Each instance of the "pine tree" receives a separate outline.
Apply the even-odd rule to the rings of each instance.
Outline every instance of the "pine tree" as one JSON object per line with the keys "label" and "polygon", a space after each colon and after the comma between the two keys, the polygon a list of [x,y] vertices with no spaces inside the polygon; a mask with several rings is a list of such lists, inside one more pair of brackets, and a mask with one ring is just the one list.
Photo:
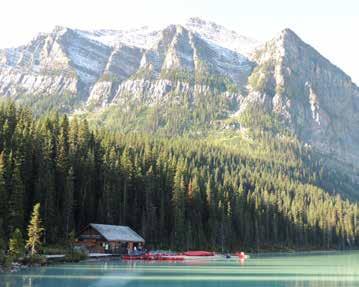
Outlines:
{"label": "pine tree", "polygon": [[5,254],[6,246],[5,239],[5,235],[3,231],[4,227],[3,229],[3,220],[4,219],[0,218],[0,261]]}
{"label": "pine tree", "polygon": [[[5,168],[4,156],[3,152],[1,153],[0,154],[0,219],[2,222],[3,223],[7,215],[7,206],[8,198],[5,185],[5,180],[4,176]],[[1,224],[0,229],[0,234],[2,234],[4,230],[1,228],[3,228],[3,224]]]}
{"label": "pine tree", "polygon": [[37,253],[38,249],[41,244],[41,240],[42,234],[44,230],[42,227],[42,224],[40,216],[40,204],[38,203],[34,205],[34,206],[31,219],[28,228],[28,239],[26,243],[26,248],[30,249],[31,256]]}
{"label": "pine tree", "polygon": [[122,156],[121,157],[121,171],[123,178],[123,192],[122,205],[121,209],[122,211],[121,218],[121,222],[125,223],[126,221],[127,223],[128,209],[128,199],[129,189],[130,191],[132,186],[133,172],[133,164],[132,164],[130,151],[127,147],[123,152]]}
{"label": "pine tree", "polygon": [[216,244],[219,227],[218,226],[217,205],[217,200],[214,186],[213,185],[213,181],[211,177],[209,177],[206,187],[207,202],[208,214],[208,230],[209,240],[211,248],[215,248]]}
{"label": "pine tree", "polygon": [[69,251],[69,254],[72,259],[74,256],[74,251],[76,239],[76,235],[74,230],[71,231],[71,232],[67,234],[67,243]]}
{"label": "pine tree", "polygon": [[24,225],[24,216],[25,211],[24,208],[24,198],[25,188],[21,176],[19,163],[15,163],[14,171],[12,175],[11,188],[12,188],[9,201],[10,212],[9,217],[10,215],[9,222],[10,230],[13,231],[17,228],[23,229]]}
{"label": "pine tree", "polygon": [[64,218],[64,229],[67,235],[74,227],[74,211],[73,213],[74,205],[74,177],[73,170],[74,169],[70,168],[67,175],[65,180],[64,201],[64,212],[63,210]]}
{"label": "pine tree", "polygon": [[42,173],[38,180],[38,187],[42,195],[43,211],[44,209],[43,215],[44,223],[45,227],[44,238],[45,243],[54,243],[59,234],[59,225],[56,219],[62,216],[57,209],[56,198],[56,148],[55,143],[56,141],[50,127],[50,129],[46,130],[46,139],[44,142],[43,153],[41,161],[39,163],[39,168]]}
{"label": "pine tree", "polygon": [[173,240],[174,246],[177,250],[183,248],[185,241],[186,236],[185,215],[185,202],[186,198],[185,193],[186,192],[184,178],[184,171],[182,166],[178,166],[175,176],[174,181],[173,192],[173,196],[172,200],[174,216]]}

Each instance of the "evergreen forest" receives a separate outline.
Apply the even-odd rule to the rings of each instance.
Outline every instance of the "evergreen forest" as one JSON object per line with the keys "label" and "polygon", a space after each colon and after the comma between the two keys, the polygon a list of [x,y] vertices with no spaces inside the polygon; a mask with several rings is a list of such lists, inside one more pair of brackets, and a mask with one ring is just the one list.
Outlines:
{"label": "evergreen forest", "polygon": [[356,190],[344,174],[324,166],[319,156],[295,140],[279,143],[267,129],[261,130],[251,127],[251,135],[257,139],[252,151],[248,153],[248,145],[234,144],[226,140],[221,141],[187,136],[168,137],[137,133],[112,132],[98,127],[93,129],[86,120],[55,113],[35,118],[28,109],[20,107],[11,102],[0,103],[0,240],[6,245],[11,234],[18,228],[24,235],[35,204],[40,203],[44,231],[42,240],[47,244],[65,242],[68,235],[73,231],[78,232],[91,222],[113,224],[128,225],[144,237],[150,248],[170,248],[175,250],[204,249],[223,251],[245,248],[252,250],[271,248],[353,248],[359,245],[359,205],[351,199]]}

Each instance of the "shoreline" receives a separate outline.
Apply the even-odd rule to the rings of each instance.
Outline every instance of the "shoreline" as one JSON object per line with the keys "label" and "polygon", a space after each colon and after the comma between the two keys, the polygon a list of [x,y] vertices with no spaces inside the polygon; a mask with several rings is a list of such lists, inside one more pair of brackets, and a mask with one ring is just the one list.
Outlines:
{"label": "shoreline", "polygon": [[2,265],[0,265],[0,274],[3,273],[12,273],[20,271],[24,269],[35,267],[43,267],[55,265],[59,264],[74,263],[84,262],[105,261],[110,260],[116,258],[120,258],[120,256],[116,255],[111,255],[105,254],[107,255],[91,256],[86,258],[82,260],[69,260],[64,257],[66,256],[49,257],[45,257],[44,255],[45,262],[41,264],[40,263],[30,264],[25,264],[18,262],[12,262],[10,268],[6,268]]}
{"label": "shoreline", "polygon": [[[8,270],[2,265],[0,265],[0,274],[7,273],[13,273],[18,272],[25,269],[35,267],[44,267],[59,264],[73,263],[86,262],[94,262],[98,261],[101,262],[110,261],[114,259],[119,259],[122,257],[118,255],[108,255],[104,256],[100,255],[98,256],[94,256],[81,260],[66,260],[65,257],[53,257],[45,258],[46,262],[42,264],[38,263],[32,264],[24,264],[17,262],[13,262]],[[246,253],[249,255],[254,257],[253,258],[259,257],[282,256],[313,255],[326,255],[338,252],[346,253],[353,252],[359,252],[359,249],[347,249],[343,250],[339,249],[330,249],[326,250],[320,249],[316,250],[316,249],[282,250],[271,251],[267,249],[263,250],[258,250]],[[215,253],[220,255],[221,254],[225,255],[227,253]]]}

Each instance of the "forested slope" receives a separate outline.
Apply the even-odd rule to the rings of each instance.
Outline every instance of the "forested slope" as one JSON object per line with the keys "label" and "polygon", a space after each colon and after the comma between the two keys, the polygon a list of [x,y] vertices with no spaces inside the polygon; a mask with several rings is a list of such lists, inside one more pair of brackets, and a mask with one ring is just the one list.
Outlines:
{"label": "forested slope", "polygon": [[324,248],[336,248],[353,247],[359,245],[358,205],[343,199],[335,193],[346,188],[346,178],[335,172],[321,168],[314,155],[297,143],[279,145],[277,141],[271,142],[264,130],[258,140],[258,150],[264,142],[268,148],[266,156],[247,151],[239,145],[233,146],[213,144],[209,140],[153,138],[138,134],[116,134],[101,130],[91,130],[85,120],[72,119],[54,114],[35,120],[27,109],[16,107],[12,102],[0,105],[0,238],[7,240],[8,234],[19,226],[24,232],[33,204],[40,202],[46,231],[44,240],[48,243],[62,242],[70,231],[79,229],[91,222],[129,225],[143,235],[150,246],[169,247],[176,249],[205,248],[223,250],[242,247],[257,248],[268,246]]}

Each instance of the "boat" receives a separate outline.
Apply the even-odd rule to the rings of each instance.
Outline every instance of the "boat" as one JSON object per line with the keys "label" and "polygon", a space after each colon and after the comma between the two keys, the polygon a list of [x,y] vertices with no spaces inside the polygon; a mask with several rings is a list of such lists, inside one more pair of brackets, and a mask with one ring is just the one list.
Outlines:
{"label": "boat", "polygon": [[204,257],[215,256],[215,253],[214,252],[206,251],[187,251],[179,254],[185,256]]}

